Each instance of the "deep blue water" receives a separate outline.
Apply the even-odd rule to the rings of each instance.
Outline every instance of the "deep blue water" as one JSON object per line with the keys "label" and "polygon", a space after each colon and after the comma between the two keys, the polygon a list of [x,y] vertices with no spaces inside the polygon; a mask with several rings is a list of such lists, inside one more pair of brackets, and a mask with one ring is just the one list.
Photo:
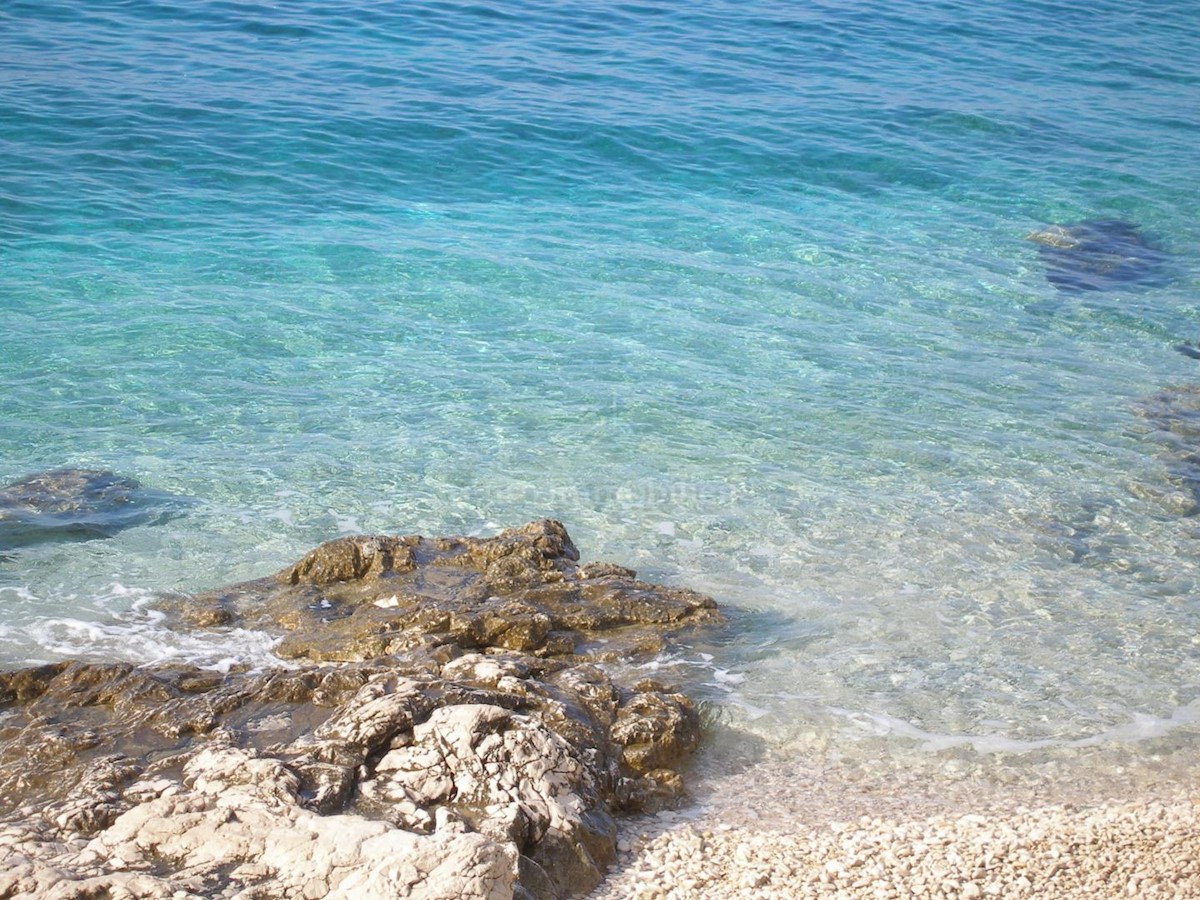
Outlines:
{"label": "deep blue water", "polygon": [[[810,728],[1009,748],[1136,739],[1200,720],[1200,532],[1136,401],[1164,386],[1200,381],[1200,364],[1171,348],[1200,334],[1200,22],[1189,2],[688,3],[217,2],[5,2],[0,16],[0,482],[64,465],[106,468],[198,502],[185,516],[92,542],[44,542],[0,555],[0,657],[9,665],[84,653],[146,659],[178,654],[216,665],[263,656],[268,642],[257,635],[168,636],[142,607],[154,590],[192,590],[273,571],[320,541],[349,532],[486,533],[548,514],[566,522],[585,556],[632,564],[648,577],[707,590],[741,615],[742,635],[695,669],[730,717],[782,744]],[[1092,219],[1130,221],[1168,258],[1160,279],[1075,295],[1048,284],[1031,230]]]}

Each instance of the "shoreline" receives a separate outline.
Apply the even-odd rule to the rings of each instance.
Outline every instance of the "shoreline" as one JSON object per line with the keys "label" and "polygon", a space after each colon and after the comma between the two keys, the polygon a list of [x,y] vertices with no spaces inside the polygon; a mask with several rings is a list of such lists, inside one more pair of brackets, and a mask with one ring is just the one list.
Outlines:
{"label": "shoreline", "polygon": [[[612,563],[584,562],[561,523],[542,519],[488,538],[357,535],[326,542],[276,573],[199,594],[164,596],[157,611],[183,631],[241,627],[284,632],[281,658],[303,661],[296,669],[219,674],[190,667],[67,662],[0,675],[9,774],[0,787],[15,809],[0,821],[0,854],[16,864],[0,878],[0,896],[57,896],[68,890],[201,897],[298,894],[376,897],[579,897],[608,900],[842,897],[1200,896],[1200,791],[1186,789],[1200,770],[1200,723],[1181,715],[1170,728],[1119,729],[1030,749],[986,752],[967,739],[928,741],[876,731],[836,729],[819,713],[789,720],[785,740],[762,719],[737,725],[730,710],[688,698],[692,690],[633,676],[646,666],[663,675],[658,659],[679,635],[705,636],[728,621],[709,596],[639,581],[634,571]],[[58,762],[43,775],[25,777],[24,762],[40,758]]]}
{"label": "shoreline", "polygon": [[906,769],[886,765],[872,772],[849,766],[842,760],[768,753],[738,771],[728,771],[728,762],[701,759],[692,779],[694,802],[688,807],[622,821],[616,863],[588,900],[715,900],[826,897],[862,898],[1083,897],[1200,897],[1200,789],[1193,788],[1196,765],[1180,757],[1163,768],[1139,765],[1090,768],[1100,753],[1077,759],[1058,778],[1032,774],[1006,781],[987,774],[948,775],[934,758]]}

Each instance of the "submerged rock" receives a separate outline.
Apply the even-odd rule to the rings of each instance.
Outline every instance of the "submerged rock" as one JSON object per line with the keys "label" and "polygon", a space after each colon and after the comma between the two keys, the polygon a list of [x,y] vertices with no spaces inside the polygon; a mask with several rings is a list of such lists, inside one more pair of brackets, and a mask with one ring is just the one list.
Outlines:
{"label": "submerged rock", "polygon": [[187,499],[142,487],[136,480],[120,476],[110,471],[67,468],[38,473],[0,488],[0,548],[10,548],[53,540],[82,540],[107,537],[132,526],[159,523],[180,514],[187,503]]}
{"label": "submerged rock", "polygon": [[1111,290],[1134,284],[1152,284],[1161,278],[1166,255],[1163,251],[1148,244],[1135,225],[1119,220],[1089,220],[1069,225],[1055,225],[1033,231],[1026,238],[1039,244],[1038,251],[1046,270],[1046,280],[1063,292]]}
{"label": "submerged rock", "polygon": [[188,667],[64,662],[0,675],[0,897],[289,897],[556,898],[582,895],[596,885],[616,854],[614,814],[658,809],[681,795],[680,765],[700,739],[699,720],[688,697],[657,683],[621,684],[602,664],[614,653],[644,653],[686,628],[714,627],[721,617],[709,597],[639,582],[630,570],[610,565],[578,566],[578,554],[561,524],[545,520],[489,539],[349,538],[324,545],[272,577],[168,604],[196,621],[293,630],[292,654],[307,661],[299,668],[220,674]]}
{"label": "submerged rock", "polygon": [[1200,360],[1200,348],[1196,344],[1189,340],[1175,346],[1174,349],[1178,352],[1190,358]]}
{"label": "submerged rock", "polygon": [[1146,486],[1138,486],[1134,490],[1150,499],[1155,499],[1173,512],[1184,515],[1192,515],[1200,510],[1200,385],[1191,384],[1165,388],[1141,400],[1134,408],[1135,412],[1151,426],[1149,437],[1163,447],[1163,457],[1170,479],[1187,493],[1183,497]]}

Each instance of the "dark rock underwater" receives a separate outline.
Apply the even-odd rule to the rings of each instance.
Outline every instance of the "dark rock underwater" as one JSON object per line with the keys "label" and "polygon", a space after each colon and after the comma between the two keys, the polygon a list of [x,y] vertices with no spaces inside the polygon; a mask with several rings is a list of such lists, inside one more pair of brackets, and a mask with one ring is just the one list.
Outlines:
{"label": "dark rock underwater", "polygon": [[281,652],[302,666],[226,675],[185,666],[61,663],[0,674],[0,896],[555,898],[581,895],[598,883],[615,854],[615,814],[657,810],[682,796],[681,764],[700,739],[699,719],[689,698],[653,680],[625,684],[605,668],[605,660],[645,661],[674,640],[719,628],[723,617],[708,596],[644,583],[620,565],[578,563],[579,555],[561,524],[547,519],[488,538],[355,537],[329,542],[273,576],[192,597],[169,596],[162,605],[177,627],[254,627],[285,634]]}
{"label": "dark rock underwater", "polygon": [[1047,281],[1059,290],[1068,293],[1114,290],[1129,286],[1157,284],[1162,280],[1166,254],[1146,240],[1136,225],[1120,220],[1088,220],[1069,225],[1055,225],[1034,231],[1026,237],[1037,244]]}
{"label": "dark rock underwater", "polygon": [[140,525],[161,523],[181,514],[193,502],[186,498],[143,487],[138,481],[106,470],[63,468],[33,474],[0,488],[0,550],[57,540],[85,540],[108,537],[124,529]]}

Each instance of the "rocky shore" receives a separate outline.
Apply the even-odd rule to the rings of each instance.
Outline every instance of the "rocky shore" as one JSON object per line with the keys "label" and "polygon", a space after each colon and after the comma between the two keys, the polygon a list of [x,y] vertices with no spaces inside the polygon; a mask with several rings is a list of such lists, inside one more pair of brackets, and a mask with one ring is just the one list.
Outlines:
{"label": "rocky shore", "polygon": [[180,628],[262,628],[282,635],[279,654],[295,664],[270,671],[219,673],[188,667],[65,662],[0,675],[0,897],[275,898],[554,898],[581,895],[596,886],[617,855],[616,815],[662,810],[682,797],[680,766],[699,741],[699,722],[690,700],[667,684],[615,681],[605,662],[648,659],[685,633],[712,631],[723,619],[710,597],[640,582],[631,570],[611,564],[584,564],[561,523],[546,520],[488,538],[354,537],[326,543],[273,576],[198,595],[164,597],[161,611]]}
{"label": "rocky shore", "polygon": [[725,621],[710,597],[641,582],[630,569],[607,563],[584,564],[561,523],[542,520],[491,538],[355,537],[328,542],[271,576],[199,594],[163,596],[158,612],[177,629],[250,628],[279,635],[280,668],[224,673],[190,667],[66,662],[0,674],[0,898],[424,898],[648,900],[751,898],[1200,897],[1200,807],[1190,777],[1162,777],[1154,787],[1131,783],[1120,760],[1106,768],[1126,790],[1055,777],[1019,784],[955,777],[861,752],[853,769],[833,753],[775,758],[760,741],[720,729],[697,757],[701,724],[690,699],[671,685],[628,675],[663,652],[712,635]]}

